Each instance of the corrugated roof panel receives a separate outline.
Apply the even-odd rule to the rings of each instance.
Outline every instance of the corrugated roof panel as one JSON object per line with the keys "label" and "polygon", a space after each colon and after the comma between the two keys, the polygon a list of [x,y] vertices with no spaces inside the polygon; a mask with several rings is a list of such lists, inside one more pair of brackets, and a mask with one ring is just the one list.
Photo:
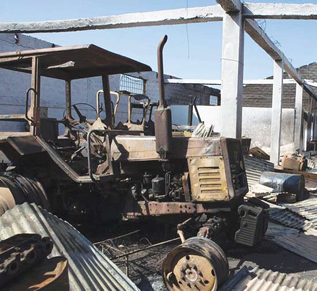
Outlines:
{"label": "corrugated roof panel", "polygon": [[292,211],[306,218],[312,222],[313,224],[317,225],[317,196],[313,196],[305,200],[292,204],[282,204],[283,206]]}
{"label": "corrugated roof panel", "polygon": [[317,229],[317,226],[312,223],[312,222],[301,216],[286,209],[274,207],[270,207],[269,212],[269,217],[270,219],[288,227],[289,227],[306,231],[307,230],[311,228],[313,228]]}
{"label": "corrugated roof panel", "polygon": [[265,171],[269,171],[273,172],[274,170],[274,164],[268,161],[249,156],[245,157],[244,156],[244,161],[247,178],[249,186],[253,185],[258,184],[262,173]]}
{"label": "corrugated roof panel", "polygon": [[54,247],[49,257],[64,256],[68,259],[69,267],[69,272],[70,290],[128,290],[139,290],[133,282],[108,258],[103,254],[86,238],[78,231],[68,223],[51,214],[34,204],[23,203],[6,212],[0,219],[0,241],[18,233],[37,233],[43,236],[49,236],[54,243]]}
{"label": "corrugated roof panel", "polygon": [[298,276],[293,274],[289,274],[281,273],[276,271],[263,269],[257,267],[253,269],[250,267],[243,267],[240,271],[231,278],[220,290],[221,291],[261,291],[317,291],[317,280],[302,278]]}

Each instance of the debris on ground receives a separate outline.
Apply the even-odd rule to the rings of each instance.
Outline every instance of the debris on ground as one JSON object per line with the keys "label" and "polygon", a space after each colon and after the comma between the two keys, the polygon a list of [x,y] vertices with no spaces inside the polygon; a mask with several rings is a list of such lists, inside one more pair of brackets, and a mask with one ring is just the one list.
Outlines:
{"label": "debris on ground", "polygon": [[265,160],[269,160],[270,158],[270,156],[264,151],[260,148],[258,147],[254,147],[249,150],[249,154],[256,158]]}
{"label": "debris on ground", "polygon": [[263,197],[268,195],[272,193],[274,189],[261,184],[254,184],[249,187],[249,192],[247,193],[247,197]]}
{"label": "debris on ground", "polygon": [[291,153],[293,154],[288,154],[284,155],[281,164],[281,169],[284,170],[305,171],[307,168],[307,158],[306,160],[305,156],[299,155],[295,153]]}
{"label": "debris on ground", "polygon": [[245,158],[244,156],[244,161],[247,178],[249,187],[255,184],[258,184],[260,180],[262,173],[266,171],[270,171],[270,172],[274,171],[274,164],[268,161],[250,156],[246,156]]}

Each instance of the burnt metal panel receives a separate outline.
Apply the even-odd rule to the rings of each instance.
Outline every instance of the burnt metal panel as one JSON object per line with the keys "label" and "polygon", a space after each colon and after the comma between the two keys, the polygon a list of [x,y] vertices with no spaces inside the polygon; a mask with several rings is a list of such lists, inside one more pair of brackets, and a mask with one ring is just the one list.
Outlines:
{"label": "burnt metal panel", "polygon": [[0,53],[0,67],[20,72],[31,73],[31,65],[32,57],[38,57],[41,62],[41,75],[64,80],[68,80],[93,77],[96,76],[134,72],[147,71],[151,71],[151,67],[131,59],[111,52],[94,45],[90,44],[88,45],[81,45],[75,46],[50,48],[12,52]]}
{"label": "burnt metal panel", "polygon": [[177,214],[180,215],[185,215],[205,213],[216,213],[220,211],[230,211],[230,207],[222,207],[216,208],[215,206],[211,207],[207,204],[200,203],[182,202],[147,202],[141,201],[137,202],[131,199],[132,200],[128,201],[123,211],[123,215],[127,218],[132,219],[137,218],[143,216],[150,216],[173,215]]}
{"label": "burnt metal panel", "polygon": [[25,203],[15,207],[11,210],[8,210],[0,219],[0,241],[13,235],[21,233],[37,233],[43,236],[48,236],[52,241],[54,246],[50,257],[63,256],[68,260],[69,266],[69,274],[70,290],[120,290],[124,291],[129,290],[139,290],[131,280],[108,258],[95,247],[92,243],[73,227],[68,223],[62,220],[39,207],[34,204]]}
{"label": "burnt metal panel", "polygon": [[[160,160],[160,156],[156,151],[156,141],[154,136],[129,136],[121,135],[114,138],[111,146],[113,161],[139,161]],[[220,138],[216,137],[204,138],[173,137],[172,141],[173,145],[169,157],[172,159],[183,159],[191,157],[222,155],[222,150],[220,144]]]}
{"label": "burnt metal panel", "polygon": [[21,155],[25,155],[43,152],[45,151],[35,138],[34,136],[25,136],[21,137],[8,137],[8,141],[11,146]]}

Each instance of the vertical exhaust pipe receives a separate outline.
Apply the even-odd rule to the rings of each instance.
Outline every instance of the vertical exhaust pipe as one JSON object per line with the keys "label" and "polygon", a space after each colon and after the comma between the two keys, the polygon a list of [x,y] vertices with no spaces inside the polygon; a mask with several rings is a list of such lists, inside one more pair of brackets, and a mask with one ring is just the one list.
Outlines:
{"label": "vertical exhaust pipe", "polygon": [[172,120],[171,111],[166,102],[165,97],[165,91],[163,63],[163,50],[168,38],[166,34],[158,45],[157,55],[158,61],[158,73],[159,95],[159,105],[155,112],[155,126],[156,146],[156,150],[158,154],[159,152],[160,157],[166,159],[168,154],[172,148]]}
{"label": "vertical exhaust pipe", "polygon": [[158,45],[157,55],[158,67],[158,74],[159,94],[159,106],[157,107],[162,107],[166,108],[167,106],[165,98],[164,76],[163,61],[163,49],[166,43],[168,38],[167,35],[165,35]]}

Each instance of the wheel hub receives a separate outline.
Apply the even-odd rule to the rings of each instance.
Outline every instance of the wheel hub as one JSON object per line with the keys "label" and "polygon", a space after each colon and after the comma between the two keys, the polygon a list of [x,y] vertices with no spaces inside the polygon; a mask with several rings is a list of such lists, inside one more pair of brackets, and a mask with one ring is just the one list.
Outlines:
{"label": "wheel hub", "polygon": [[194,252],[186,252],[178,261],[175,265],[172,271],[174,275],[176,280],[181,287],[181,290],[193,290],[208,291],[213,290],[216,282],[215,274],[213,268],[208,259]]}
{"label": "wheel hub", "polygon": [[166,286],[171,291],[213,291],[217,290],[218,286],[225,281],[228,273],[228,264],[225,256],[219,246],[207,239],[203,238],[193,238],[188,240],[183,244],[172,251],[163,262],[163,274]]}

